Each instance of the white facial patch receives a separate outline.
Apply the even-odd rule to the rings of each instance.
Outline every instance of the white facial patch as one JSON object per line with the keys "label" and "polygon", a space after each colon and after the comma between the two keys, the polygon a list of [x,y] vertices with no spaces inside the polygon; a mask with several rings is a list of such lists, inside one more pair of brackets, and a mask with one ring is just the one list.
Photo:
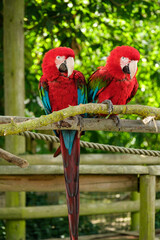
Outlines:
{"label": "white facial patch", "polygon": [[122,70],[127,64],[129,64],[130,60],[130,59],[125,57],[121,57],[120,60],[120,65]]}
{"label": "white facial patch", "polygon": [[58,70],[60,66],[65,60],[65,56],[57,56],[55,60],[55,63]]}
{"label": "white facial patch", "polygon": [[68,77],[71,75],[74,69],[74,58],[72,57],[68,57],[66,60],[66,65],[68,69]]}
{"label": "white facial patch", "polygon": [[137,71],[137,65],[138,61],[132,60],[129,64],[130,75],[131,79],[134,77]]}

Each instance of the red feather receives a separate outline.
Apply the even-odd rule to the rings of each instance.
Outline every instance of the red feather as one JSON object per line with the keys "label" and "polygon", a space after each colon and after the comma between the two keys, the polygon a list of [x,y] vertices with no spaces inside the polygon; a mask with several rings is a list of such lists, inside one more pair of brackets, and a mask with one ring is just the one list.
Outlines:
{"label": "red feather", "polygon": [[[131,95],[134,96],[133,92],[133,88],[134,90],[136,85],[138,90],[138,83],[136,78],[135,77],[131,80],[133,81],[125,81],[117,80],[114,78],[106,88],[104,88],[97,93],[98,98],[98,102],[100,102],[100,103],[107,99],[111,100],[114,105],[125,105],[131,97]],[[136,93],[135,89],[134,92],[135,93]]]}
{"label": "red feather", "polygon": [[73,144],[72,151],[71,155],[68,154],[68,150],[65,147],[64,141],[63,138],[62,133],[60,133],[60,137],[61,149],[63,159],[64,173],[65,178],[66,192],[67,203],[68,209],[69,227],[71,234],[71,240],[77,240],[78,238],[78,234],[79,214],[79,170],[80,150],[80,140],[77,132],[75,136],[74,142]]}
{"label": "red feather", "polygon": [[52,111],[57,111],[66,108],[70,105],[75,106],[73,105],[77,105],[77,97],[78,99],[77,92],[77,88],[75,84],[74,80],[71,75],[69,78],[63,77],[65,76],[61,76],[55,81],[48,81],[49,91],[49,97],[51,105]]}

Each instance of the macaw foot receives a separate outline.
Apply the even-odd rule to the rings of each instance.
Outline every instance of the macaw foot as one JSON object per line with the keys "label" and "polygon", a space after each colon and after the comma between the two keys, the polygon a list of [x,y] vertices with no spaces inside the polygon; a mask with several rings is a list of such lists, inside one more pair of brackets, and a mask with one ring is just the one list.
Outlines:
{"label": "macaw foot", "polygon": [[77,116],[70,117],[65,119],[66,120],[59,121],[56,123],[55,124],[59,130],[60,129],[63,127],[68,128],[69,128],[73,125],[73,121],[77,123],[74,125],[79,126],[79,129],[76,130],[81,131],[82,131],[83,125],[84,127],[83,121],[83,117],[79,115],[75,115]]}
{"label": "macaw foot", "polygon": [[109,118],[112,119],[118,128],[120,132],[121,125],[120,118],[119,119],[118,115],[112,114],[112,116],[111,114]]}
{"label": "macaw foot", "polygon": [[60,129],[60,128],[64,127],[68,128],[72,126],[71,125],[68,121],[67,123],[67,119],[63,120],[62,120],[55,123],[55,125],[58,126],[56,127]]}
{"label": "macaw foot", "polygon": [[103,104],[107,104],[108,105],[108,109],[109,115],[112,113],[113,109],[113,105],[111,100],[105,100],[101,103]]}
{"label": "macaw foot", "polygon": [[73,117],[72,117],[76,122],[78,127],[80,128],[77,130],[81,132],[84,126],[83,117],[81,115],[77,115]]}

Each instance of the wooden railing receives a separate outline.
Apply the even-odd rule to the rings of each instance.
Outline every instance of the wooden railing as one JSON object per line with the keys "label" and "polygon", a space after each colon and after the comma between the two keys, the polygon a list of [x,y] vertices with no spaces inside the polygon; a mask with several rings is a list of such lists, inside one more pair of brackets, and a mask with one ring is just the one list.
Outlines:
{"label": "wooden railing", "polygon": [[[140,211],[140,240],[151,240],[155,238],[155,210],[160,209],[160,200],[155,200],[155,192],[160,190],[160,158],[136,156],[135,155],[91,154],[81,155],[80,176],[80,192],[111,192],[140,191],[140,201],[123,201],[107,204],[100,203],[94,204],[81,204],[80,209],[80,215],[95,215],[113,213],[117,213],[130,212],[134,213]],[[6,163],[4,160],[0,160],[0,191],[27,191],[65,191],[64,183],[62,161],[61,157],[54,159],[52,155],[23,155],[23,158],[27,160],[30,164],[29,168],[23,169],[19,168]],[[67,216],[67,209],[66,205],[51,205],[53,206],[29,207],[18,207],[0,208],[0,219],[7,219],[12,220],[17,219],[22,220],[40,218]]]}

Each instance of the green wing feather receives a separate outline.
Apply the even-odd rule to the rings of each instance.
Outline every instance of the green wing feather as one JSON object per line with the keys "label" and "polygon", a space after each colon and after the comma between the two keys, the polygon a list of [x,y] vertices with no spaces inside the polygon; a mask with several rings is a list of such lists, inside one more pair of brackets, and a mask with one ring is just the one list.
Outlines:
{"label": "green wing feather", "polygon": [[86,104],[88,102],[87,91],[87,87],[84,75],[80,72],[75,70],[74,73],[74,78],[77,85],[77,89],[78,101],[78,105],[81,104]]}
{"label": "green wing feather", "polygon": [[109,85],[112,80],[112,79],[106,67],[99,67],[90,77],[88,83],[88,101],[91,102],[96,103],[98,100],[98,96],[101,91]]}
{"label": "green wing feather", "polygon": [[48,91],[48,87],[47,83],[43,78],[43,76],[40,80],[39,85],[39,92],[40,98],[41,100],[46,114],[50,114],[52,111],[49,98]]}

